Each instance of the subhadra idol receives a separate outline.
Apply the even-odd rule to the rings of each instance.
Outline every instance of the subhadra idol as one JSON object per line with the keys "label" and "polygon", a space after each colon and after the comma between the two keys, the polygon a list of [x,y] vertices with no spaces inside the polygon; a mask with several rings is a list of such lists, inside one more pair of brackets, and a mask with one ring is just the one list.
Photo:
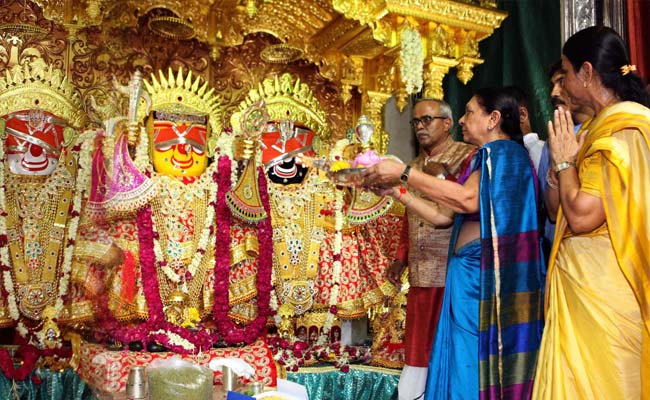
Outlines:
{"label": "subhadra idol", "polygon": [[[19,334],[40,347],[55,347],[60,345],[62,326],[89,320],[93,317],[92,305],[85,297],[83,285],[72,285],[71,278],[80,262],[75,256],[75,244],[83,242],[81,235],[82,213],[89,187],[90,156],[92,151],[93,140],[77,134],[85,122],[79,97],[61,71],[45,64],[42,59],[35,59],[31,64],[17,65],[6,71],[6,75],[0,82],[0,208],[0,262],[2,269],[2,296],[0,300],[0,327],[15,326]],[[102,246],[98,244],[96,256],[101,256],[111,245]],[[84,260],[83,265],[88,266],[93,260]]]}
{"label": "subhadra idol", "polygon": [[[257,225],[245,223],[231,217],[223,208],[225,192],[230,188],[231,160],[225,155],[210,163],[221,128],[219,99],[200,77],[194,79],[191,72],[186,75],[180,69],[176,74],[170,69],[167,76],[161,72],[144,83],[151,100],[151,111],[138,108],[141,120],[146,118],[146,133],[140,133],[136,146],[134,162],[129,155],[127,133],[123,132],[116,136],[112,165],[112,176],[107,202],[108,208],[121,215],[118,241],[125,252],[125,263],[114,273],[110,288],[110,310],[116,319],[103,325],[110,337],[121,342],[143,342],[151,350],[166,348],[180,353],[197,353],[222,340],[229,344],[253,342],[260,334],[268,313],[258,311],[254,299],[257,295],[257,256],[259,248]],[[230,249],[225,254],[215,251],[216,247]],[[234,323],[232,319],[248,324],[243,327]],[[119,321],[130,322],[124,327]]]}
{"label": "subhadra idol", "polygon": [[[326,157],[331,132],[325,113],[309,86],[287,73],[265,80],[255,89],[250,91],[247,98],[240,106],[240,113],[233,114],[232,123],[233,129],[240,125],[240,117],[249,106],[262,99],[268,113],[268,125],[262,136],[262,162],[266,171],[273,230],[273,250],[274,284],[278,310],[276,320],[281,336],[312,342],[338,341],[341,336],[340,319],[364,316],[369,308],[382,302],[388,289],[382,272],[390,257],[379,244],[378,234],[368,239],[361,224],[370,223],[371,217],[355,225],[349,223],[346,213],[349,205],[346,201],[347,190],[340,190],[322,171],[296,163],[296,155]],[[394,230],[383,229],[380,233],[387,239],[394,236]]]}

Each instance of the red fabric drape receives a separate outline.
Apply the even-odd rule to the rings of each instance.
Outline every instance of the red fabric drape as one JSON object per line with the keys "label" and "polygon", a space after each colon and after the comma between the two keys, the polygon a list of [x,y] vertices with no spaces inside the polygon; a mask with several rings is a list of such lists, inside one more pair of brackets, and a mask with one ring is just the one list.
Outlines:
{"label": "red fabric drape", "polygon": [[650,10],[650,1],[646,0],[627,0],[628,31],[628,40],[630,48],[630,52],[631,62],[637,66],[637,73],[642,76],[645,82],[649,84],[650,78],[650,44]]}

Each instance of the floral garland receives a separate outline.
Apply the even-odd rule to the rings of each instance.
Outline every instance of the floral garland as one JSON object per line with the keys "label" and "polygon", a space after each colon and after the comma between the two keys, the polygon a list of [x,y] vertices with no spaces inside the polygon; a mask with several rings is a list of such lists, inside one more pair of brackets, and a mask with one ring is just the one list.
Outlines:
{"label": "floral garland", "polygon": [[[272,262],[272,228],[270,218],[266,218],[258,223],[258,235],[260,243],[260,250],[258,260],[257,286],[258,292],[257,298],[258,314],[254,320],[244,327],[237,327],[228,316],[229,305],[230,237],[230,227],[231,215],[225,199],[226,194],[231,188],[230,172],[232,166],[229,157],[221,156],[219,160],[219,174],[215,181],[218,185],[217,201],[212,204],[216,211],[217,226],[215,252],[215,302],[213,310],[213,317],[220,333],[227,344],[251,343],[259,337],[266,325],[267,318],[271,313],[270,303]],[[270,216],[270,206],[264,173],[261,167],[258,171],[258,181],[262,203],[266,212]]]}
{"label": "floral garland", "polygon": [[143,129],[141,129],[139,137],[141,137],[137,144],[135,150],[134,164],[138,170],[144,173],[145,171],[152,172],[152,166],[149,160],[149,138],[147,132]]}
{"label": "floral garland", "polygon": [[6,199],[5,195],[6,191],[4,172],[5,166],[4,138],[0,138],[0,163],[2,164],[0,170],[0,267],[2,272],[4,284],[2,288],[3,295],[7,300],[7,306],[9,310],[10,317],[15,321],[19,319],[20,315],[17,306],[15,295],[15,290],[11,273],[11,267],[8,246],[8,240],[6,222],[7,213],[6,209]]}
{"label": "floral garland", "polygon": [[405,85],[406,91],[409,94],[418,92],[422,89],[423,81],[423,70],[424,62],[422,38],[419,32],[415,29],[409,26],[405,26],[401,32],[401,48],[400,50],[401,66],[400,72],[402,81]]}
{"label": "floral garland", "polygon": [[[148,206],[138,211],[136,218],[139,233],[140,257],[144,296],[147,302],[149,318],[147,322],[131,328],[125,328],[116,320],[104,321],[104,328],[112,339],[124,342],[142,341],[145,345],[150,342],[157,342],[174,352],[182,354],[195,354],[212,346],[219,338],[201,327],[197,331],[177,326],[166,321],[156,275],[156,255],[154,250],[156,235],[153,225],[151,208]],[[272,232],[269,218],[259,223],[260,252],[258,271],[258,317],[244,328],[237,328],[227,315],[229,309],[228,290],[230,263],[229,246],[215,246],[215,302],[213,314],[219,332],[227,344],[251,343],[259,337],[270,314],[270,302],[272,259]],[[230,160],[226,157],[221,157],[218,162],[218,173],[211,173],[213,182],[218,183],[217,198],[212,198],[210,205],[217,217],[217,228],[216,243],[230,243],[230,217],[229,210],[223,201],[225,194],[230,188]],[[271,211],[263,173],[260,169],[260,185],[262,202],[267,212]]]}
{"label": "floral garland", "polygon": [[325,345],[317,343],[313,344],[298,340],[291,341],[275,336],[267,338],[267,342],[277,362],[291,372],[297,372],[299,368],[309,363],[309,365],[320,362],[333,362],[335,367],[345,373],[349,372],[349,368],[350,363],[368,364],[372,359],[372,355],[371,348],[364,346],[355,346],[343,345],[339,341]]}
{"label": "floral garland", "polygon": [[0,349],[0,369],[6,378],[12,381],[22,381],[26,379],[32,371],[40,357],[38,350],[35,346],[29,344],[25,345],[21,345],[16,352],[16,355],[22,355],[22,361],[19,368],[15,368],[13,360],[7,349]]}
{"label": "floral garland", "polygon": [[140,262],[144,295],[148,309],[148,321],[134,327],[126,328],[114,318],[109,319],[103,322],[103,327],[109,337],[115,340],[127,343],[141,340],[145,346],[151,342],[159,343],[171,351],[180,354],[196,354],[205,349],[209,349],[215,342],[214,337],[205,329],[192,330],[178,326],[166,321],[159,291],[156,268],[156,257],[154,251],[154,232],[151,207],[149,205],[137,211],[136,218],[140,249]]}
{"label": "floral garland", "polygon": [[[59,279],[58,291],[54,307],[56,312],[54,318],[60,316],[64,306],[63,299],[68,293],[72,261],[84,194],[90,186],[91,169],[83,166],[90,166],[94,144],[92,139],[93,131],[86,131],[70,150],[78,155],[75,191],[72,203],[72,208],[69,212],[70,217],[66,234],[63,242],[65,247],[63,260],[61,266],[61,275]],[[10,316],[14,321],[18,321],[20,317],[17,305],[7,245],[7,238],[6,233],[0,236],[0,266],[2,270],[4,284],[3,293],[6,298]],[[0,232],[7,232],[6,221],[7,214],[5,193],[7,189],[4,174],[5,155],[4,150],[4,140],[0,140],[0,161],[2,165],[0,169]],[[25,339],[30,333],[23,321],[19,321],[15,330]],[[61,154],[58,165],[65,165],[65,155],[68,151],[64,149]]]}
{"label": "floral garland", "polygon": [[[171,267],[167,261],[165,261],[163,252],[159,241],[160,235],[156,228],[156,224],[151,224],[154,231],[154,252],[157,260],[161,260],[160,265],[167,278],[176,283],[182,282],[184,287],[188,279],[191,280],[206,255],[208,243],[212,234],[215,212],[213,207],[208,207],[204,225],[199,237],[196,250],[186,271],[186,276],[179,276]],[[210,202],[214,201],[217,191],[213,185],[207,184],[203,185],[200,178],[197,182],[189,185],[196,184],[207,187]]]}

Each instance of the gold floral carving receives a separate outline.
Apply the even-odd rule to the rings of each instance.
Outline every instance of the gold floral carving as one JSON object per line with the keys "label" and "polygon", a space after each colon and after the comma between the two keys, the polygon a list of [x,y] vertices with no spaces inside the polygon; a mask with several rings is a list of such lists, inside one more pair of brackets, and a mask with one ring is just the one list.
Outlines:
{"label": "gold floral carving", "polygon": [[346,41],[351,37],[355,37],[359,32],[363,30],[356,21],[342,17],[338,17],[328,24],[319,32],[311,37],[309,47],[309,53],[314,55],[323,54],[329,49],[335,47],[336,45]]}
{"label": "gold floral carving", "polygon": [[433,21],[449,25],[479,32],[490,35],[500,25],[507,15],[504,11],[460,3],[456,1],[448,0],[429,1],[413,0],[386,0],[385,5],[386,11],[406,16],[411,16],[426,20]]}
{"label": "gold floral carving", "polygon": [[192,24],[188,23],[177,17],[169,16],[158,16],[149,19],[148,24],[149,29],[165,38],[176,40],[187,40],[192,38],[195,34],[195,30]]}
{"label": "gold floral carving", "polygon": [[465,84],[473,77],[473,70],[472,72],[473,66],[483,64],[484,60],[476,58],[470,57],[462,57],[459,61],[457,67],[458,73],[457,71],[457,76],[462,83]]}
{"label": "gold floral carving", "polygon": [[424,91],[424,97],[426,98],[443,99],[444,95],[442,84],[444,76],[446,75],[450,68],[455,66],[458,64],[458,60],[440,57],[431,57],[425,67],[424,82],[425,80]]}
{"label": "gold floral carving", "polygon": [[261,57],[265,62],[270,63],[278,63],[285,64],[296,60],[302,57],[303,53],[302,49],[298,48],[298,47],[285,44],[278,44],[274,45],[271,45],[265,48],[261,53]]}

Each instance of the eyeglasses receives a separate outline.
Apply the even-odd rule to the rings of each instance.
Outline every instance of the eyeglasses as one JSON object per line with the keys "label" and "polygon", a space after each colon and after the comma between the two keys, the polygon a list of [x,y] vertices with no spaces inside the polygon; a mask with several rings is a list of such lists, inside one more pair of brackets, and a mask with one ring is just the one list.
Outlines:
{"label": "eyeglasses", "polygon": [[421,122],[424,128],[426,128],[429,124],[430,125],[433,120],[438,119],[447,119],[447,117],[443,116],[435,116],[425,115],[420,118],[414,118],[410,120],[410,125],[414,128],[416,128]]}

